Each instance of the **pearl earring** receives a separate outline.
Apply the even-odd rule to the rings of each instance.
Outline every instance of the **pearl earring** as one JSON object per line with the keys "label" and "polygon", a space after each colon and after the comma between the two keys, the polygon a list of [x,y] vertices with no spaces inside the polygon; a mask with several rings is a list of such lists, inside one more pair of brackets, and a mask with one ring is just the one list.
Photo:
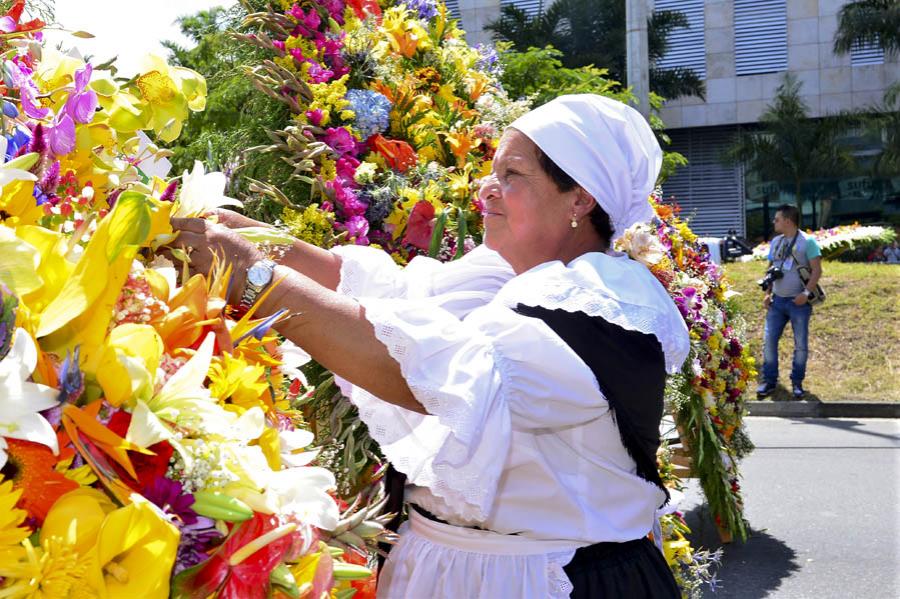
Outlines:
{"label": "pearl earring", "polygon": [[571,226],[573,229],[578,227],[578,223],[577,218],[575,214],[573,214],[571,221]]}

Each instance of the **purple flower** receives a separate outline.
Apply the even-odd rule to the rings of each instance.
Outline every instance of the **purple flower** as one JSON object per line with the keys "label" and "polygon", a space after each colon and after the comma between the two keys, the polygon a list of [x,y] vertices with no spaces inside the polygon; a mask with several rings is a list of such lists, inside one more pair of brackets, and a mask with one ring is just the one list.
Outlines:
{"label": "purple flower", "polygon": [[338,223],[337,228],[341,230],[347,231],[349,237],[354,238],[356,245],[370,245],[367,236],[369,229],[369,224],[365,217],[360,215],[356,215],[351,217],[344,223]]}
{"label": "purple flower", "polygon": [[330,128],[326,129],[323,141],[329,146],[340,156],[347,154],[355,154],[357,149],[357,141],[347,129],[342,127]]}
{"label": "purple flower", "polygon": [[75,89],[70,94],[63,109],[75,122],[82,123],[90,123],[97,108],[98,104],[98,98],[96,93],[90,89],[86,89],[90,81],[92,73],[92,66],[88,63],[84,68],[75,72]]}
{"label": "purple flower", "polygon": [[432,0],[405,0],[405,4],[409,10],[418,12],[419,19],[430,20],[438,14],[436,3]]}
{"label": "purple flower", "polygon": [[324,67],[316,61],[308,60],[309,66],[307,73],[313,83],[324,83],[329,81],[333,78],[335,74],[333,70]]}
{"label": "purple flower", "polygon": [[57,116],[52,127],[48,127],[48,135],[51,152],[58,156],[69,154],[75,149],[76,139],[75,122],[69,114],[63,113]]}
{"label": "purple flower", "polygon": [[74,354],[67,354],[66,358],[62,363],[58,377],[59,381],[59,393],[58,400],[60,403],[71,402],[73,403],[80,397],[84,390],[84,376],[79,367],[80,350],[80,346],[76,346]]}
{"label": "purple flower", "polygon": [[181,483],[160,476],[142,489],[142,495],[149,501],[161,509],[173,523],[180,527],[197,523],[199,517],[191,507],[195,501],[193,496],[183,492],[183,487]]}
{"label": "purple flower", "polygon": [[166,202],[170,202],[174,200],[175,194],[178,188],[178,180],[172,180],[167,186],[163,192],[160,197],[160,201]]}
{"label": "purple flower", "polygon": [[210,552],[218,543],[223,536],[215,527],[214,521],[208,518],[198,516],[196,522],[180,526],[181,535],[176,556],[176,561],[173,571],[176,575],[182,571],[204,561],[209,558]]}

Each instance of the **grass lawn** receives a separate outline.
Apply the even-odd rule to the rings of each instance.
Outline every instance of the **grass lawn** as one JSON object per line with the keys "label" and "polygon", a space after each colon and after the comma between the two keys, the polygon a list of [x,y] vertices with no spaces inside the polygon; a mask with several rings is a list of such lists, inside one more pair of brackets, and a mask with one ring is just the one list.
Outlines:
{"label": "grass lawn", "polygon": [[[826,401],[900,401],[900,266],[831,262],[824,262],[821,283],[828,296],[824,304],[815,308],[810,322],[809,358],[804,385],[808,392],[806,399]],[[725,270],[734,290],[743,294],[736,299],[747,321],[750,347],[757,361],[757,369],[761,371],[764,321],[763,295],[756,283],[765,270],[766,262],[728,263]],[[771,398],[775,400],[791,400],[789,378],[793,346],[793,337],[788,324],[781,339],[779,350],[779,388]]]}

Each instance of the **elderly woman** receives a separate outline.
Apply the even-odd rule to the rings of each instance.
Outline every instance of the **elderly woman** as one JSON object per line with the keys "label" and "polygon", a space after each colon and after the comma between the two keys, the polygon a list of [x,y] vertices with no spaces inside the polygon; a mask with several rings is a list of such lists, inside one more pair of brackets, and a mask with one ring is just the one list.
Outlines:
{"label": "elderly woman", "polygon": [[[479,190],[484,207],[484,244],[457,262],[445,264],[419,257],[402,270],[385,254],[371,248],[345,247],[328,252],[297,242],[277,266],[264,260],[256,249],[226,227],[198,219],[175,222],[198,270],[209,267],[211,247],[228,256],[248,282],[239,281],[232,302],[250,304],[273,278],[284,279],[260,306],[263,315],[285,308],[297,314],[278,329],[334,373],[390,462],[407,477],[406,498],[413,508],[380,577],[378,596],[391,598],[558,597],[680,597],[662,554],[648,537],[668,496],[655,467],[666,372],[678,371],[690,345],[684,322],[663,288],[643,265],[611,250],[611,242],[629,226],[653,216],[647,199],[658,174],[662,153],[646,121],[631,107],[596,95],[562,96],[516,120],[502,136],[490,175]],[[244,224],[240,217],[222,215],[224,225]]]}

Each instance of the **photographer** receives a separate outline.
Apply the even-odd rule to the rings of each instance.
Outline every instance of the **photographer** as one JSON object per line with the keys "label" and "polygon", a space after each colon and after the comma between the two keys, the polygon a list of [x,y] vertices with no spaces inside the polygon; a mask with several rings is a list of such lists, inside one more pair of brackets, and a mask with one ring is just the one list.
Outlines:
{"label": "photographer", "polygon": [[[800,399],[805,393],[802,385],[805,375],[808,352],[809,321],[813,308],[808,302],[810,296],[815,290],[822,273],[820,248],[813,237],[804,235],[799,229],[799,211],[795,206],[784,204],[777,209],[773,222],[776,237],[771,242],[769,256],[769,269],[759,283],[765,293],[764,305],[767,310],[764,335],[764,351],[763,380],[756,393],[759,398],[767,397],[775,390],[778,377],[778,344],[786,324],[790,321],[794,337],[794,350],[791,377],[793,397]],[[803,272],[808,273],[808,277],[800,277]]]}

